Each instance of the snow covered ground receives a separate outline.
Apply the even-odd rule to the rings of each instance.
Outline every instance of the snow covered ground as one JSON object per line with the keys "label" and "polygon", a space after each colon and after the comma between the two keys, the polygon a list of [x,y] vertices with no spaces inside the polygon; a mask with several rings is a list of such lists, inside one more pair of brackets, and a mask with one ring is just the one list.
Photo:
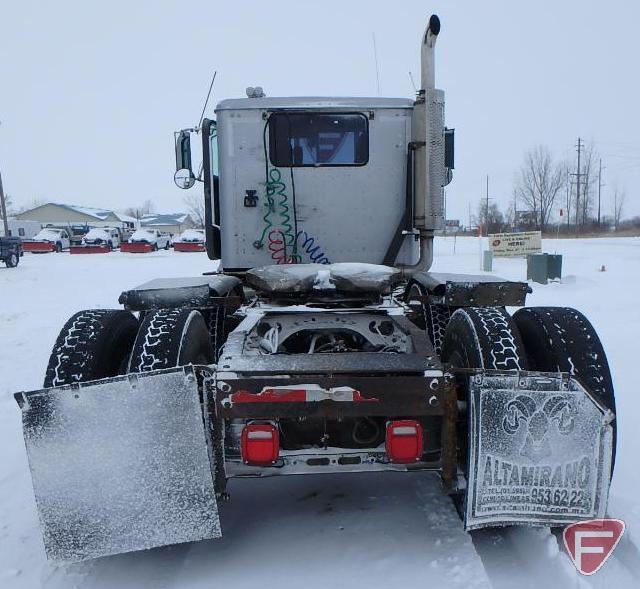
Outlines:
{"label": "snow covered ground", "polygon": [[[571,305],[584,312],[596,326],[608,353],[617,394],[619,443],[609,514],[627,521],[627,533],[613,557],[593,578],[579,576],[549,530],[518,528],[465,535],[449,501],[440,493],[436,476],[394,473],[280,478],[230,482],[231,501],[221,507],[224,539],[123,555],[70,566],[49,566],[44,557],[21,432],[20,413],[11,393],[40,387],[51,347],[65,319],[80,308],[116,307],[119,293],[152,278],[195,275],[214,267],[205,254],[164,252],[142,255],[115,253],[89,256],[71,256],[67,254],[25,255],[15,271],[0,267],[0,587],[34,589],[109,588],[292,587],[376,587],[403,586],[516,588],[521,587],[640,587],[640,474],[637,467],[640,431],[635,422],[640,408],[637,390],[637,338],[640,328],[638,293],[640,286],[640,239],[544,240],[544,251],[564,254],[563,282],[534,286],[529,305]],[[437,239],[434,271],[479,273],[479,250],[477,238]],[[493,274],[523,281],[526,272],[524,259],[495,259]]]}

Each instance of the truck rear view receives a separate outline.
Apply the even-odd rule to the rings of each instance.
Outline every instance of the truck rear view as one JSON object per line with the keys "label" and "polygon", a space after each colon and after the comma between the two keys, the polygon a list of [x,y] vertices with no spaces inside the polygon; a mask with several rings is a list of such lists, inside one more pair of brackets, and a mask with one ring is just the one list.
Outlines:
{"label": "truck rear view", "polygon": [[[452,180],[453,132],[444,126],[444,93],[435,88],[434,51],[441,21],[432,15],[421,40],[421,88],[415,100],[370,98],[269,98],[253,87],[246,98],[221,101],[215,119],[176,134],[176,183],[185,189],[194,185],[190,145],[194,132],[202,139],[207,252],[220,263],[217,271],[203,276],[153,280],[121,294],[122,310],[85,310],[69,318],[52,351],[42,390],[15,394],[23,414],[24,435],[48,558],[73,561],[223,535],[218,503],[228,499],[228,479],[335,472],[399,471],[398,486],[415,471],[436,471],[459,511],[465,529],[519,524],[552,526],[605,515],[615,448],[615,401],[606,355],[592,326],[580,312],[567,308],[524,307],[529,285],[486,276],[431,273],[434,232],[444,224],[443,187]],[[512,316],[505,308],[520,307]]]}

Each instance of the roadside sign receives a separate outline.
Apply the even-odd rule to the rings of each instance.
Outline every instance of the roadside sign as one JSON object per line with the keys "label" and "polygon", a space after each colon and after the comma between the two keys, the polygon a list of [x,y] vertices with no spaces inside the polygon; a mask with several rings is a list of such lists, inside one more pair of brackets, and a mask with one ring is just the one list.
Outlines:
{"label": "roadside sign", "polygon": [[493,253],[494,257],[524,257],[529,254],[537,253],[541,252],[541,231],[531,231],[533,232],[511,233],[505,233],[489,234],[488,239],[490,248]]}

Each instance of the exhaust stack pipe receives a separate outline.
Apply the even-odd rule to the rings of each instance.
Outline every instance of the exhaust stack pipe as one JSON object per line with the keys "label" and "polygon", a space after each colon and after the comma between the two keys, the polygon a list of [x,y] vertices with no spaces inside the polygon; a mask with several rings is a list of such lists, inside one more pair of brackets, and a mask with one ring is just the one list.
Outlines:
{"label": "exhaust stack pipe", "polygon": [[440,18],[436,15],[431,15],[422,39],[421,48],[421,86],[414,107],[412,118],[412,141],[409,148],[414,150],[414,212],[413,225],[419,234],[420,244],[420,253],[418,261],[412,265],[398,265],[406,275],[428,270],[432,264],[434,230],[444,225],[444,205],[442,188],[445,184],[444,151],[444,92],[435,89],[435,44],[441,28]]}
{"label": "exhaust stack pipe", "polygon": [[435,46],[438,34],[439,34],[441,25],[439,17],[433,14],[430,18],[424,34],[421,49],[421,88],[422,90],[435,88]]}

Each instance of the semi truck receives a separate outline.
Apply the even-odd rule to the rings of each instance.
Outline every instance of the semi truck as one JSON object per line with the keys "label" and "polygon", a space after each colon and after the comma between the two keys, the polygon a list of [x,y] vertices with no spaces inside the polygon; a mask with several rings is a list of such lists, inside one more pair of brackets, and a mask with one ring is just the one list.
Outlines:
{"label": "semi truck", "polygon": [[[434,14],[420,39],[421,83],[415,98],[267,97],[261,88],[249,87],[246,98],[223,99],[199,127],[176,132],[176,183],[183,189],[202,182],[206,217],[206,247],[213,269],[205,275],[155,279],[120,294],[122,308],[81,310],[68,319],[53,347],[41,390],[16,393],[46,553],[53,561],[72,561],[223,536],[219,504],[232,499],[226,485],[232,478],[396,471],[398,485],[426,470],[437,474],[458,510],[465,530],[514,525],[560,526],[605,515],[615,455],[616,431],[614,391],[606,356],[597,333],[583,313],[567,307],[525,307],[530,285],[489,276],[431,272],[435,232],[445,226],[443,189],[453,178],[455,133],[445,125],[443,91],[435,87],[435,47],[442,25]],[[192,170],[191,138],[202,142],[203,164],[199,179]]]}

